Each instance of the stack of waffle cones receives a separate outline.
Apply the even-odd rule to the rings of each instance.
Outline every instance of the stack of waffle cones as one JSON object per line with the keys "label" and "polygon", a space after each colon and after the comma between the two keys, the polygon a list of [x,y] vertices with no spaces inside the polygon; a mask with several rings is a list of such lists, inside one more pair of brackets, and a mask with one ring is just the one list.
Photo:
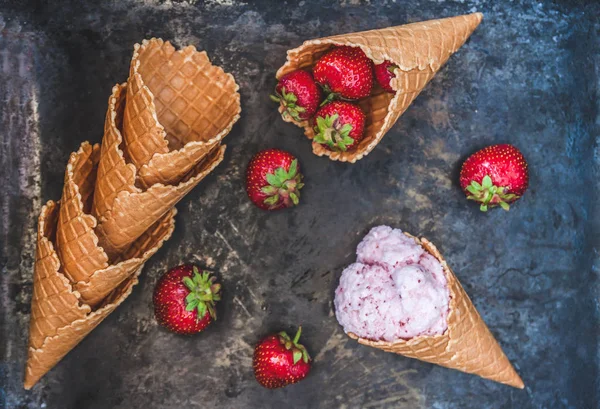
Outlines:
{"label": "stack of waffle cones", "polygon": [[361,338],[352,333],[347,334],[353,339],[357,339],[359,343],[412,358],[473,374],[488,379],[522,389],[524,384],[477,311],[456,277],[436,247],[424,237],[420,239],[404,233],[411,237],[429,253],[440,261],[446,275],[451,298],[449,307],[448,322],[448,327],[444,334],[435,336],[421,336],[406,340],[399,340],[394,342],[376,341]]}
{"label": "stack of waffle cones", "polygon": [[61,201],[57,203],[50,201],[43,208],[39,218],[28,357],[24,385],[29,389],[122,302],[130,293],[144,264],[172,234],[174,227],[175,205],[222,161],[225,149],[221,142],[238,119],[241,110],[237,84],[231,75],[211,64],[205,52],[198,52],[191,45],[177,52],[170,43],[152,39],[135,46],[128,82],[114,87],[108,105],[102,146],[83,143],[78,151],[71,154],[66,171]]}
{"label": "stack of waffle cones", "polygon": [[[341,35],[306,41],[299,47],[289,50],[286,63],[279,69],[276,75],[278,79],[290,72],[300,69],[310,69],[327,50],[335,46],[347,46],[360,47],[376,65],[388,60],[398,67],[390,84],[395,94],[388,93],[376,84],[371,96],[359,102],[367,118],[364,137],[356,148],[350,152],[331,151],[320,144],[313,142],[313,152],[319,156],[327,156],[332,160],[349,162],[353,163],[367,155],[378,143],[450,56],[460,48],[479,24],[483,17],[480,12],[468,15],[428,21],[387,28]],[[296,122],[291,118],[283,118],[303,128],[308,139],[313,139],[314,131],[309,121]]]}

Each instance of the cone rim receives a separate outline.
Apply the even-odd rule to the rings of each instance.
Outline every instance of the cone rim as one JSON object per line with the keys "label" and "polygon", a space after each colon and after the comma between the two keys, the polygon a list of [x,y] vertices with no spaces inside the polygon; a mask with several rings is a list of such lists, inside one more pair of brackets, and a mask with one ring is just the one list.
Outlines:
{"label": "cone rim", "polygon": [[167,131],[160,122],[156,114],[155,95],[149,88],[144,81],[142,75],[137,71],[141,63],[139,59],[141,53],[149,46],[155,44],[159,47],[165,45],[173,49],[175,53],[185,55],[189,53],[197,53],[205,56],[209,64],[219,70],[228,79],[235,85],[232,94],[237,103],[237,109],[235,114],[223,129],[213,137],[206,141],[190,141],[186,143],[178,149],[169,150],[168,152],[155,152],[147,163],[142,165],[136,172],[136,180],[143,169],[153,168],[154,158],[170,155],[176,155],[195,146],[211,146],[220,143],[230,131],[240,118],[241,110],[241,97],[239,93],[239,85],[232,74],[227,72],[220,66],[212,64],[206,50],[198,51],[194,45],[188,45],[179,49],[173,45],[170,41],[166,41],[161,38],[154,37],[142,40],[142,44],[138,43],[134,44],[134,50],[131,61],[130,72],[130,76],[139,77],[139,82],[150,97],[149,106],[154,108],[152,110],[156,125],[162,130],[161,135],[166,143]]}

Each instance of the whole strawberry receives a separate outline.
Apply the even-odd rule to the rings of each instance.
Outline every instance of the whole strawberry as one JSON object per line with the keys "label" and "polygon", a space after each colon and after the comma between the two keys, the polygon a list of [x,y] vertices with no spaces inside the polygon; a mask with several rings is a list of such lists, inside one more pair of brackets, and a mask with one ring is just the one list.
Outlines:
{"label": "whole strawberry", "polygon": [[266,210],[274,210],[293,206],[299,204],[300,193],[300,189],[304,186],[297,159],[291,154],[285,151],[277,149],[269,149],[258,152],[249,162],[246,174],[246,188],[248,196],[253,203],[260,208]]}
{"label": "whole strawberry", "polygon": [[200,332],[206,328],[212,321],[216,319],[215,302],[220,300],[220,284],[215,283],[216,278],[206,271],[200,272],[196,266],[188,265],[181,265],[170,270],[160,278],[154,290],[153,298],[154,310],[156,319],[159,324],[178,334],[192,334]]}
{"label": "whole strawberry", "polygon": [[270,335],[259,342],[255,348],[253,360],[253,366],[256,379],[263,386],[270,389],[280,388],[297,382],[305,378],[309,373],[311,366],[311,360],[307,351],[304,346],[298,343],[302,331],[300,326],[293,340],[284,332]]}
{"label": "whole strawberry", "polygon": [[394,70],[399,68],[391,62],[387,60],[382,63],[375,65],[374,68],[375,77],[377,81],[384,90],[391,93],[395,93],[390,84],[391,79],[395,78]]}
{"label": "whole strawberry", "polygon": [[322,107],[315,115],[315,134],[314,141],[323,145],[334,151],[349,151],[355,148],[363,137],[366,118],[365,114],[359,106],[349,102],[343,101],[333,101]]}
{"label": "whole strawberry", "polygon": [[327,98],[330,99],[336,97],[353,100],[367,97],[370,95],[373,84],[373,63],[359,47],[340,46],[335,48],[321,57],[313,68],[313,72],[315,81],[323,86],[326,92],[333,93]]}
{"label": "whole strawberry", "polygon": [[514,146],[507,144],[501,144],[487,147],[473,154],[463,163],[460,174],[460,184],[468,199],[480,202],[480,210],[485,212],[490,207],[500,206],[505,210],[509,210],[509,204],[520,198],[528,188],[528,166],[521,152]]}
{"label": "whole strawberry", "polygon": [[276,95],[270,95],[272,100],[279,103],[283,108],[282,116],[285,118],[289,116],[296,121],[300,121],[308,119],[313,116],[320,104],[322,99],[321,91],[315,82],[311,74],[302,70],[297,70],[283,76],[279,81],[275,90]]}

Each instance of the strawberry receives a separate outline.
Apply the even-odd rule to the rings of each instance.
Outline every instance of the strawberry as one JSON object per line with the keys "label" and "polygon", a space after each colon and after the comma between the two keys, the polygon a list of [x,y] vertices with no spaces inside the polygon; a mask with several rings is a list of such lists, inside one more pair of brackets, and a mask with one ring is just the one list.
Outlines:
{"label": "strawberry", "polygon": [[480,210],[485,212],[490,207],[500,206],[505,210],[509,210],[509,204],[520,198],[528,188],[528,166],[522,154],[516,147],[506,144],[502,144],[487,147],[473,154],[463,163],[460,174],[460,184],[468,199],[480,202]]}
{"label": "strawberry", "polygon": [[373,63],[359,47],[342,46],[335,48],[320,58],[313,68],[313,72],[316,82],[322,85],[327,93],[333,93],[328,96],[328,100],[338,97],[345,99],[354,100],[367,97],[370,95],[373,84]]}
{"label": "strawberry", "polygon": [[391,79],[395,77],[394,70],[399,68],[391,62],[387,60],[382,63],[374,66],[374,71],[375,77],[377,81],[384,90],[391,93],[395,93],[390,84]]}
{"label": "strawberry", "polygon": [[216,278],[206,271],[200,272],[196,266],[188,265],[181,265],[170,270],[160,278],[154,290],[153,301],[156,320],[161,325],[178,334],[193,334],[203,331],[212,321],[216,319],[215,302],[220,300],[220,284],[215,283]]}
{"label": "strawberry", "polygon": [[318,108],[322,98],[321,91],[315,82],[311,74],[302,70],[297,70],[283,76],[279,81],[275,90],[276,95],[271,95],[270,98],[274,101],[279,103],[284,109],[282,113],[283,117],[289,116],[296,121],[306,120],[313,116]]}
{"label": "strawberry", "polygon": [[256,154],[249,163],[246,174],[246,188],[248,196],[253,203],[260,208],[266,210],[274,210],[293,206],[299,204],[300,193],[300,189],[304,186],[297,159],[291,154],[285,151],[277,149],[267,149]]}
{"label": "strawberry", "polygon": [[359,106],[345,101],[333,101],[322,107],[315,115],[314,121],[316,121],[314,141],[336,151],[346,151],[351,150],[356,147],[359,141],[363,138],[365,125],[366,116]]}
{"label": "strawberry", "polygon": [[307,351],[304,346],[298,343],[301,332],[300,326],[293,340],[284,332],[269,335],[258,343],[255,349],[253,360],[253,366],[256,379],[264,387],[271,389],[280,388],[298,382],[307,376],[311,367],[311,360]]}

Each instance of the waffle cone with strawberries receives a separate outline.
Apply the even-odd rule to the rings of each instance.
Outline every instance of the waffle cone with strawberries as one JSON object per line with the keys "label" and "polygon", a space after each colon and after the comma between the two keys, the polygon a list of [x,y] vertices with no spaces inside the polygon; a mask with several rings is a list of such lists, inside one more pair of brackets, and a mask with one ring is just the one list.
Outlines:
{"label": "waffle cone with strawberries", "polygon": [[[313,141],[313,153],[319,156],[327,156],[332,160],[354,163],[372,151],[407,108],[453,53],[461,47],[479,24],[484,16],[480,13],[427,21],[369,31],[345,34],[306,41],[300,46],[288,51],[286,63],[277,71],[276,77],[280,79],[283,75],[299,69],[311,69],[322,55],[334,46],[345,46],[360,47],[376,65],[388,60],[398,67],[390,84],[395,94],[388,93],[379,86],[375,86],[370,97],[360,100],[359,104],[367,116],[365,135],[356,148],[350,151],[332,151],[320,144]],[[308,121],[296,122],[289,115],[283,119],[304,128],[305,134],[309,139],[313,139],[314,135],[313,125]]]}

